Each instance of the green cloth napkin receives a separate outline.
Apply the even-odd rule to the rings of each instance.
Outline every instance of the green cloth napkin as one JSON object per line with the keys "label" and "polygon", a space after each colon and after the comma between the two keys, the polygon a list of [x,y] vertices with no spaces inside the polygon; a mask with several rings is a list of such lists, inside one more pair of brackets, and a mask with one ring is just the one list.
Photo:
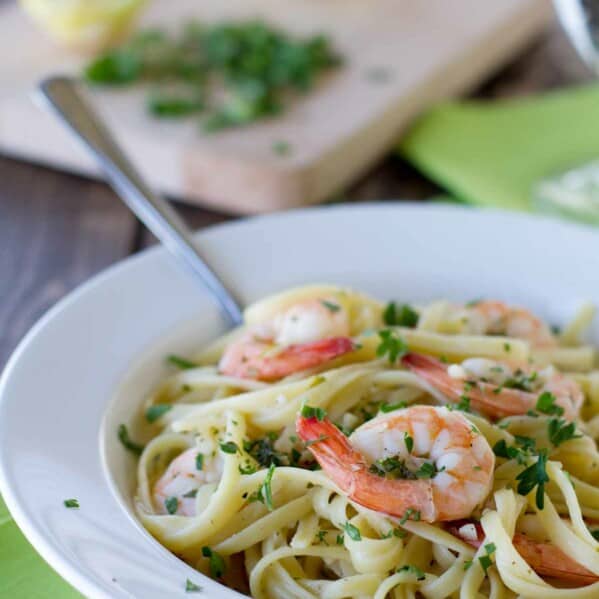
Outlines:
{"label": "green cloth napkin", "polygon": [[39,555],[27,541],[12,518],[0,496],[0,597],[15,599],[66,599],[80,599],[81,595],[59,576]]}
{"label": "green cloth napkin", "polygon": [[599,85],[570,88],[533,97],[495,101],[467,101],[444,104],[433,109],[417,121],[400,144],[400,153],[433,180],[452,193],[456,199],[481,205],[528,211],[531,207],[531,191],[537,181],[599,157]]}

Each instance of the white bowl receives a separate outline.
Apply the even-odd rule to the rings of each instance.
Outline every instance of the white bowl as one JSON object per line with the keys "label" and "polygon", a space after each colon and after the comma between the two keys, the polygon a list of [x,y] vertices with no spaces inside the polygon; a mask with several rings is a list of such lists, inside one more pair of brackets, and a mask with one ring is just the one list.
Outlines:
{"label": "white bowl", "polygon": [[[164,373],[163,358],[169,352],[185,353],[221,333],[224,327],[217,310],[201,287],[176,266],[163,249],[152,249],[112,267],[65,298],[35,325],[12,357],[0,381],[0,491],[20,527],[42,556],[68,581],[89,597],[183,597],[186,578],[204,586],[206,597],[230,597],[239,595],[194,571],[154,541],[135,519],[131,500],[135,483],[134,461],[116,440],[116,427],[122,422],[132,424],[144,395]],[[450,205],[387,204],[310,209],[222,225],[201,233],[197,238],[204,254],[245,303],[290,286],[313,282],[327,282],[350,286],[380,297],[415,301],[443,297],[459,300],[496,297],[526,305],[557,324],[567,319],[581,301],[589,299],[599,304],[599,237],[594,230],[549,220],[491,211],[474,211]],[[77,497],[81,509],[65,509],[63,499]]]}

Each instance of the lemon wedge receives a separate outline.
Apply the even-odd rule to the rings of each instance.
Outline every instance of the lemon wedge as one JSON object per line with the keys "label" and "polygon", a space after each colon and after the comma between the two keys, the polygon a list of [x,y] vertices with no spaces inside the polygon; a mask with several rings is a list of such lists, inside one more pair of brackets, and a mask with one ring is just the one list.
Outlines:
{"label": "lemon wedge", "polygon": [[133,19],[146,0],[20,0],[22,6],[40,26],[44,28],[52,37],[60,43],[73,47],[90,50],[98,50],[122,38],[128,31]]}

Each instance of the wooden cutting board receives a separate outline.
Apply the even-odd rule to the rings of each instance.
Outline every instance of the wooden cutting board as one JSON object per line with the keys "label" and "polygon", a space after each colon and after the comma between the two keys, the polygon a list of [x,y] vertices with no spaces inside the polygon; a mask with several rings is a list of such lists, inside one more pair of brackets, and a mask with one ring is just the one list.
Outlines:
{"label": "wooden cutting board", "polygon": [[[92,90],[93,101],[146,177],[160,190],[187,201],[237,213],[263,212],[318,202],[336,194],[393,147],[408,122],[433,103],[464,92],[519,51],[552,18],[549,0],[502,0],[496,3],[473,0],[204,0],[154,0],[143,15],[140,24],[173,27],[190,17],[206,21],[259,17],[298,33],[327,32],[346,61],[344,66],[322,80],[313,92],[301,98],[283,116],[241,129],[204,135],[194,119],[179,122],[154,120],[144,113],[144,89]],[[37,80],[51,73],[78,73],[86,59],[54,46],[13,3],[0,5],[0,152],[81,173],[98,174],[88,157],[54,119],[35,104],[31,96]],[[274,142],[289,142],[292,150],[282,157],[273,151]],[[372,78],[373,70],[385,73],[386,77]]]}

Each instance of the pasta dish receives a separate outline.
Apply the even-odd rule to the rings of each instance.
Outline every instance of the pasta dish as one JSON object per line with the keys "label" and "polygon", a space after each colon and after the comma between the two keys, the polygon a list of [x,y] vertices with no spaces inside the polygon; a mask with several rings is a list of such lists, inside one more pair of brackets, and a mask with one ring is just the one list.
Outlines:
{"label": "pasta dish", "polygon": [[558,330],[523,308],[488,299],[459,304],[441,300],[424,305],[384,303],[363,294],[325,284],[288,290],[253,304],[244,313],[244,324],[192,357],[169,356],[172,372],[148,396],[136,437],[149,439],[144,448],[131,441],[124,426],[118,433],[128,447],[139,452],[136,509],[142,524],[163,545],[194,568],[232,588],[256,598],[368,598],[381,599],[517,597],[599,598],[599,456],[595,440],[599,435],[599,370],[594,370],[595,350],[582,341],[595,313],[592,305],[583,305],[570,323]]}

